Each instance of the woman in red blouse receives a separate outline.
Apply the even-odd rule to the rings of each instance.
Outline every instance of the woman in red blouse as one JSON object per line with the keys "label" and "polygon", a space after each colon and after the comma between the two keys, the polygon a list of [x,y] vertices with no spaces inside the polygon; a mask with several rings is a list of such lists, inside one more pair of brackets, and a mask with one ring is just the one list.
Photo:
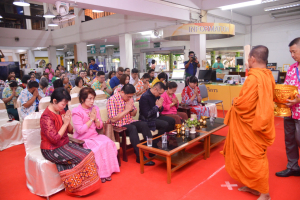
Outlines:
{"label": "woman in red blouse", "polygon": [[41,152],[46,159],[56,164],[59,173],[64,183],[67,194],[74,196],[81,196],[89,194],[99,188],[100,179],[97,173],[97,169],[93,152],[89,149],[85,149],[74,143],[69,143],[69,139],[67,134],[73,132],[73,128],[71,124],[71,112],[69,111],[65,112],[64,109],[71,97],[65,88],[56,88],[52,94],[50,104],[43,113],[40,120],[41,132]]}

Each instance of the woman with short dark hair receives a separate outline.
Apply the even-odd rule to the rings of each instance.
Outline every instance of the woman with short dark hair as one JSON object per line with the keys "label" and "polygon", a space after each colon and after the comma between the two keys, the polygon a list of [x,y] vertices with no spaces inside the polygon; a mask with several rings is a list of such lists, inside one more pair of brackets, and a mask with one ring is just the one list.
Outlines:
{"label": "woman with short dark hair", "polygon": [[127,74],[123,74],[120,79],[120,83],[116,88],[114,91],[114,95],[116,92],[120,92],[123,86],[129,83],[130,79],[130,76]]}
{"label": "woman with short dark hair", "polygon": [[206,107],[201,105],[201,101],[202,99],[200,94],[200,90],[198,86],[198,78],[194,76],[191,76],[188,82],[188,86],[184,88],[181,95],[182,97],[182,103],[183,103],[190,106],[191,108],[191,113],[193,113],[197,115],[197,116],[198,121],[201,117],[202,116],[210,116],[209,113],[209,108]]}
{"label": "woman with short dark hair", "polygon": [[13,115],[15,120],[19,120],[19,117],[17,109],[14,106],[14,101],[16,101],[22,90],[22,88],[20,87],[18,87],[18,85],[16,81],[10,81],[8,85],[8,87],[5,87],[2,94],[2,99],[6,106],[7,112],[9,114]]}
{"label": "woman with short dark hair", "polygon": [[167,90],[160,96],[164,99],[163,104],[163,108],[164,108],[161,114],[167,116],[174,118],[176,124],[180,124],[184,121],[188,119],[188,117],[186,113],[184,112],[177,112],[179,104],[180,103],[177,98],[175,94],[176,91],[178,86],[177,86],[176,82],[170,82],[168,83],[167,84]]}
{"label": "woman with short dark hair", "polygon": [[96,129],[103,129],[103,123],[101,119],[100,112],[98,107],[94,105],[94,102],[96,95],[95,91],[91,88],[84,87],[86,88],[81,89],[79,95],[79,101],[82,104],[72,110],[73,123],[75,131],[73,137],[85,141],[83,147],[87,149],[91,149],[95,155],[95,159],[97,166],[97,170],[102,182],[111,181],[111,174],[115,172],[120,172],[120,171],[117,159],[117,150],[114,142],[104,135],[97,133]]}
{"label": "woman with short dark hair", "polygon": [[73,128],[71,124],[71,112],[69,111],[65,112],[64,109],[71,98],[68,92],[63,88],[57,88],[52,94],[50,104],[43,113],[40,120],[41,132],[41,151],[43,156],[48,160],[56,164],[56,166],[64,184],[66,193],[73,196],[81,196],[86,195],[98,189],[100,181],[97,171],[94,154],[91,150],[83,148],[73,143],[69,143],[68,133],[73,133]]}
{"label": "woman with short dark hair", "polygon": [[109,86],[110,84],[111,77],[112,79],[116,74],[116,72],[114,71],[110,71],[108,74],[108,80],[106,81]]}
{"label": "woman with short dark hair", "polygon": [[74,86],[70,93],[71,94],[79,93],[80,91],[84,86],[83,87],[84,81],[82,77],[77,77],[75,80],[75,88]]}

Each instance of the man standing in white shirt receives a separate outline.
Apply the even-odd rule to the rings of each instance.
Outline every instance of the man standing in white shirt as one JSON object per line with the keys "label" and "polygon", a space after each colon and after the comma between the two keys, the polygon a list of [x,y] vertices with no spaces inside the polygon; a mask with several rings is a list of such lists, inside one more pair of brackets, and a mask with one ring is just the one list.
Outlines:
{"label": "man standing in white shirt", "polygon": [[138,76],[138,69],[134,68],[131,70],[130,82],[129,83],[130,85],[131,83],[134,87],[140,80]]}

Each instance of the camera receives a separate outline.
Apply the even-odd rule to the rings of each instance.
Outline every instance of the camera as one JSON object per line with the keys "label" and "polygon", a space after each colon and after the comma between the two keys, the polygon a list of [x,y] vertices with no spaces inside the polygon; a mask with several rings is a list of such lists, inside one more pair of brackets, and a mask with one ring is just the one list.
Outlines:
{"label": "camera", "polygon": [[195,56],[194,57],[193,55],[192,60],[194,63],[197,58],[196,56]]}

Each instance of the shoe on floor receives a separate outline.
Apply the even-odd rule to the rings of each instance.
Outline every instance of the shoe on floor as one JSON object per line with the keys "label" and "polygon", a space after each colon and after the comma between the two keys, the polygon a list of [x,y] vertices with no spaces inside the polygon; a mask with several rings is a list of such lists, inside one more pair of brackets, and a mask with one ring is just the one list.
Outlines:
{"label": "shoe on floor", "polygon": [[[156,164],[154,163],[156,162],[150,161],[144,164],[144,165],[148,166],[152,166]],[[140,159],[138,157],[136,160],[137,163],[140,163]],[[147,160],[147,157],[144,156],[144,161]]]}
{"label": "shoe on floor", "polygon": [[281,177],[297,176],[300,176],[300,170],[296,170],[286,169],[282,171],[276,173],[276,176]]}

